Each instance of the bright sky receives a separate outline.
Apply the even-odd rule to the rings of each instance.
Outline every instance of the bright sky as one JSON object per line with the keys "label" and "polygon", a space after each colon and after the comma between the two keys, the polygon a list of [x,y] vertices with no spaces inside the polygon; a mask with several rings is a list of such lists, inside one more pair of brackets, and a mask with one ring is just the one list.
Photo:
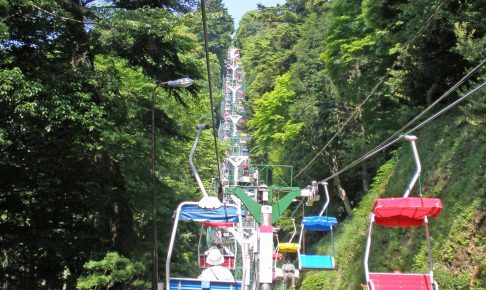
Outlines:
{"label": "bright sky", "polygon": [[235,28],[237,28],[240,20],[243,15],[247,12],[253,10],[257,9],[257,4],[262,4],[265,6],[275,6],[278,4],[284,4],[286,0],[223,0],[224,5],[228,8],[229,14],[232,16],[235,23]]}

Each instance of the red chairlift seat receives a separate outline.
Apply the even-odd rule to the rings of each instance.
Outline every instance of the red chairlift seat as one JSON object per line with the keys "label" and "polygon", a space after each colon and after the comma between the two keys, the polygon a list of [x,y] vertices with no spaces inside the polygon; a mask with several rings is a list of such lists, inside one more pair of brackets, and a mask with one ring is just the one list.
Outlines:
{"label": "red chairlift seat", "polygon": [[384,198],[376,200],[372,210],[375,216],[375,221],[377,225],[388,227],[411,227],[422,226],[424,223],[424,217],[431,217],[429,216],[437,217],[442,209],[442,203],[440,199],[434,198],[406,197],[408,198]]}
{"label": "red chairlift seat", "polygon": [[369,273],[368,290],[394,290],[398,289],[409,290],[434,290],[432,280],[430,275],[426,274],[419,274],[397,273]]}
{"label": "red chairlift seat", "polygon": [[218,228],[229,228],[234,227],[234,223],[230,222],[210,222],[206,221],[208,222],[204,222],[201,224],[205,227]]}

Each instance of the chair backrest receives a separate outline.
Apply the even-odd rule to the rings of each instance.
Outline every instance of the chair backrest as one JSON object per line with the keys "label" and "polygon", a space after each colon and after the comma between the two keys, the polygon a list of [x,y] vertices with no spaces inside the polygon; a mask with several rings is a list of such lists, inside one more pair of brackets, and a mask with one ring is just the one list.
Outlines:
{"label": "chair backrest", "polygon": [[[219,265],[221,266],[228,269],[233,270],[235,269],[235,256],[227,255],[223,255],[224,259],[224,260],[223,264]],[[202,254],[200,254],[199,259],[199,264],[201,269],[203,269],[211,267],[213,265],[208,264],[206,261],[206,255]]]}

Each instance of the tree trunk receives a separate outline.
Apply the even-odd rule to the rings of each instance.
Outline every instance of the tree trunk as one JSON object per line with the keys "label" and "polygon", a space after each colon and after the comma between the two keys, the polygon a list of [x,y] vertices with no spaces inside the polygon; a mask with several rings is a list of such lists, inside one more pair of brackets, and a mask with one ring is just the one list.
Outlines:
{"label": "tree trunk", "polygon": [[107,206],[108,206],[109,228],[110,230],[109,237],[111,241],[111,247],[124,256],[129,257],[133,248],[132,246],[135,240],[134,221],[131,209],[127,199],[123,193],[126,191],[122,174],[117,163],[110,159],[110,157],[106,154],[100,153],[102,154],[96,154],[94,159],[97,164],[99,172],[99,181],[102,186],[102,191],[106,194],[109,199]]}
{"label": "tree trunk", "polygon": [[110,171],[113,185],[117,187],[112,194],[110,225],[111,231],[111,238],[113,247],[123,255],[130,257],[135,234],[133,230],[134,222],[132,212],[127,200],[123,195],[124,190],[125,191],[123,179],[117,163],[110,161]]}
{"label": "tree trunk", "polygon": [[364,193],[369,191],[369,183],[368,179],[367,166],[366,162],[363,162],[362,165],[362,183]]}
{"label": "tree trunk", "polygon": [[[369,191],[369,185],[366,160],[365,162],[364,160],[362,163],[362,183],[363,191],[365,192]],[[358,123],[359,121],[360,134],[362,138],[362,142],[361,151],[365,153],[367,141],[366,140],[366,133],[364,125],[362,120],[362,116],[361,111],[359,117]]]}
{"label": "tree trunk", "polygon": [[[350,202],[346,192],[341,183],[339,176],[335,176],[337,177],[334,177],[334,183],[338,191],[339,195],[339,196],[342,200],[347,214],[350,216],[352,215],[352,210]],[[333,155],[331,157],[331,163],[329,164],[329,168],[331,172],[333,175],[335,174],[339,171],[338,166],[337,156]]]}
{"label": "tree trunk", "polygon": [[61,5],[64,9],[72,14],[72,20],[66,21],[67,35],[68,42],[67,47],[70,51],[71,56],[70,63],[73,69],[76,69],[82,67],[92,67],[88,57],[89,47],[89,40],[88,35],[85,29],[84,18],[84,14],[83,7],[81,2],[77,0],[72,0],[70,1],[62,1]]}

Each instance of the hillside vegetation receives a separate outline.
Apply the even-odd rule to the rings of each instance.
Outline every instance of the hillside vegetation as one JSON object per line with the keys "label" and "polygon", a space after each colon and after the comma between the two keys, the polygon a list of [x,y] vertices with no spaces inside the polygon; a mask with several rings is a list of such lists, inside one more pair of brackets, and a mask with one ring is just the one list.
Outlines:
{"label": "hillside vegetation", "polygon": [[[235,39],[236,46],[240,47],[246,74],[246,91],[249,101],[249,127],[252,138],[251,157],[261,163],[294,165],[296,185],[305,186],[313,180],[321,180],[335,174],[383,141],[433,103],[486,57],[486,26],[480,15],[486,15],[485,6],[478,1],[397,1],[363,0],[310,1],[288,0],[284,5],[275,7],[260,7],[242,17]],[[425,196],[443,199],[443,213],[430,222],[436,279],[441,289],[484,289],[486,284],[485,195],[486,137],[484,133],[486,96],[483,88],[464,103],[462,108],[455,108],[417,131],[419,152],[423,163],[422,190]],[[375,200],[382,196],[400,196],[413,174],[414,165],[409,145],[401,142],[329,180],[332,198],[328,212],[340,220],[335,240],[337,272],[306,272],[300,282],[300,289],[360,289],[364,281],[363,256],[370,211]],[[377,227],[374,233],[369,269],[377,271],[427,272],[427,255],[424,229],[394,229]],[[441,109],[485,80],[484,66],[458,89],[454,90],[422,119]],[[306,244],[317,244],[316,252],[329,253],[329,236],[308,235]],[[292,229],[289,220],[284,220],[277,225],[290,233]],[[322,205],[317,203],[306,214],[317,213]],[[283,233],[281,239],[289,238]]]}
{"label": "hillside vegetation", "polygon": [[[445,116],[432,125],[418,133],[418,146],[423,168],[422,183],[424,195],[428,197],[440,197],[443,202],[443,209],[438,218],[430,220],[430,230],[435,271],[435,277],[441,289],[486,289],[486,193],[484,189],[484,181],[486,177],[486,137],[482,130],[486,120],[485,115],[471,116],[461,115],[457,117]],[[364,282],[363,259],[370,212],[374,201],[379,197],[396,197],[401,195],[415,169],[409,144],[404,143],[388,162],[381,166],[370,188],[360,203],[353,211],[353,215],[338,226],[335,242],[337,271],[333,272],[311,272],[306,274],[300,289],[360,289],[360,284]],[[396,270],[403,272],[428,272],[428,263],[424,227],[409,229],[399,229],[375,227],[370,258],[370,270],[389,272]],[[326,248],[326,244],[321,244],[320,248]]]}

